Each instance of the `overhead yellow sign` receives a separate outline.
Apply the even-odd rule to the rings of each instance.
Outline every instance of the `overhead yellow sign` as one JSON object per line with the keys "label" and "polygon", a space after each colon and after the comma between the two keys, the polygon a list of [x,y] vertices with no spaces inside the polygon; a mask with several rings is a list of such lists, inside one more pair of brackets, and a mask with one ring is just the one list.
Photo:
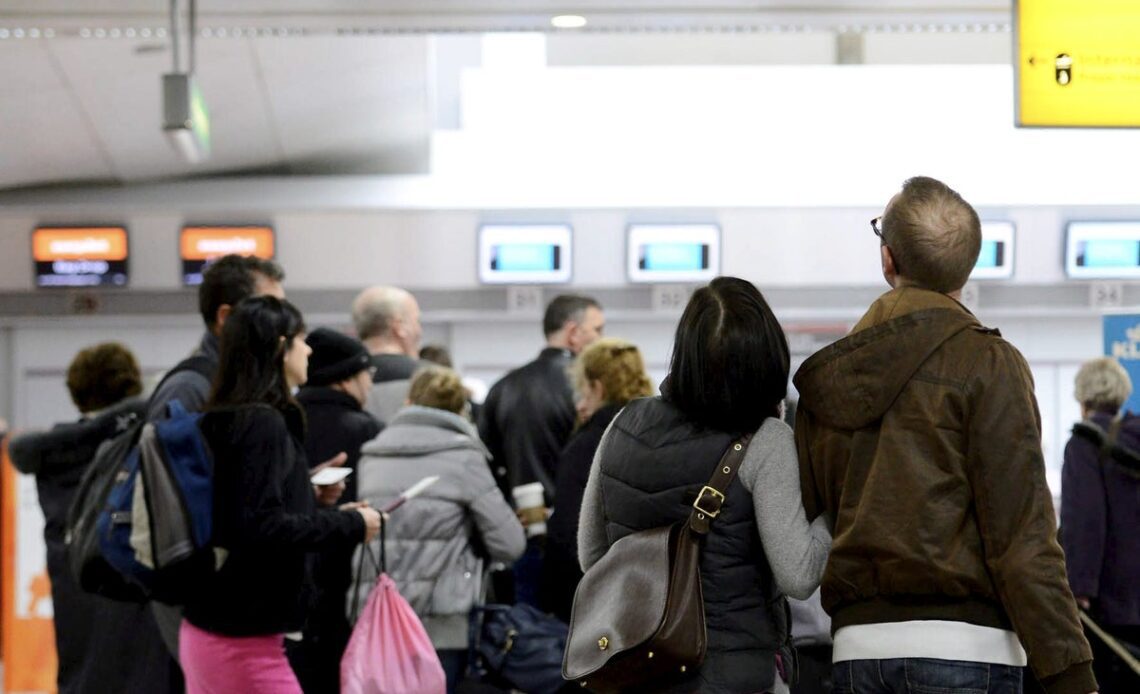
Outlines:
{"label": "overhead yellow sign", "polygon": [[1018,126],[1073,127],[1140,127],[1140,3],[1136,0],[1017,0],[1015,8],[1016,31],[1017,121]]}

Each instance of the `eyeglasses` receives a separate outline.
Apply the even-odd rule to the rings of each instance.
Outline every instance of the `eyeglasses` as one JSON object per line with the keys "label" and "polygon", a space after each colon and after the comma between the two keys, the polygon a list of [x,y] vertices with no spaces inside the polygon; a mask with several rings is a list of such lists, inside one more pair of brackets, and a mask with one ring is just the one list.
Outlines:
{"label": "eyeglasses", "polygon": [[873,218],[870,222],[871,227],[875,235],[881,239],[883,235],[882,224],[882,216],[878,216],[880,217]]}

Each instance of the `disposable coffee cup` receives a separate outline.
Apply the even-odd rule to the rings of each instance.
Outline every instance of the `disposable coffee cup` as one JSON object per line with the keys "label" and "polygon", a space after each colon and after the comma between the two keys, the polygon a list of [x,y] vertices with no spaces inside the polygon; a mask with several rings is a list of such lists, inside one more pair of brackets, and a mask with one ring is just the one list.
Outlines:
{"label": "disposable coffee cup", "polygon": [[533,537],[547,533],[545,520],[546,516],[544,486],[539,482],[517,486],[512,489],[512,495],[524,525],[527,537]]}

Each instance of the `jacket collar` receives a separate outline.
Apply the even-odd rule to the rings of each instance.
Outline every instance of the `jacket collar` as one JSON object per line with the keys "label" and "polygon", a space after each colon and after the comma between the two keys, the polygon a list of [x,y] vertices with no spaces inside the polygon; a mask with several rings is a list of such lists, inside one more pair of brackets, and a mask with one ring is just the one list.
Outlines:
{"label": "jacket collar", "polygon": [[203,355],[216,362],[220,359],[220,342],[218,337],[208,330],[204,334],[200,341],[197,349],[197,353]]}
{"label": "jacket collar", "polygon": [[556,347],[546,347],[539,353],[538,360],[555,360],[559,359],[570,360],[573,358],[573,354],[569,349]]}
{"label": "jacket collar", "polygon": [[303,386],[297,396],[298,401],[304,406],[319,405],[334,406],[354,411],[361,411],[362,408],[358,400],[347,393],[327,386]]}
{"label": "jacket collar", "polygon": [[932,309],[944,309],[966,314],[972,317],[973,315],[966,307],[956,300],[944,294],[919,288],[905,286],[893,289],[882,295],[875,301],[850,332],[854,333],[918,311]]}
{"label": "jacket collar", "polygon": [[968,310],[958,302],[942,294],[915,288],[899,288],[886,293],[874,303],[848,336],[821,350],[804,362],[792,380],[800,394],[800,405],[830,425],[845,429],[858,429],[880,418],[927,359],[951,338],[965,330],[987,331]]}
{"label": "jacket collar", "polygon": [[491,455],[479,438],[474,425],[462,416],[444,410],[414,405],[409,405],[399,410],[379,436],[363,446],[362,453],[373,455],[422,455],[446,450],[463,449],[475,450],[489,460]]}

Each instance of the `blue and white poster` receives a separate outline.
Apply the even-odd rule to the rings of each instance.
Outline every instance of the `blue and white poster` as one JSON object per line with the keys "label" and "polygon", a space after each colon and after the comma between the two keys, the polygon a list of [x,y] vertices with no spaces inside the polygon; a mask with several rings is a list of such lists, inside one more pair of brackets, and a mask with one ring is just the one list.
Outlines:
{"label": "blue and white poster", "polygon": [[1124,404],[1124,409],[1136,413],[1140,413],[1140,344],[1140,314],[1104,316],[1103,320],[1104,334],[1104,349],[1107,356],[1115,357],[1128,373],[1134,386],[1129,398]]}

